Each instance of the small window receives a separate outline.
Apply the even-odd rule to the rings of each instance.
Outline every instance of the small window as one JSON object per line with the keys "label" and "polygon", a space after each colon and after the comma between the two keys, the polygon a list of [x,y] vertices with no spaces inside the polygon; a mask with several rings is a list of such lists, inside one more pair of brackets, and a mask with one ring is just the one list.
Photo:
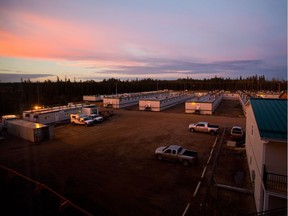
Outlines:
{"label": "small window", "polygon": [[171,149],[168,149],[164,152],[167,153],[171,154]]}
{"label": "small window", "polygon": [[173,150],[172,153],[175,154],[176,154],[176,150]]}
{"label": "small window", "polygon": [[49,120],[49,116],[45,116],[46,121],[48,118]]}

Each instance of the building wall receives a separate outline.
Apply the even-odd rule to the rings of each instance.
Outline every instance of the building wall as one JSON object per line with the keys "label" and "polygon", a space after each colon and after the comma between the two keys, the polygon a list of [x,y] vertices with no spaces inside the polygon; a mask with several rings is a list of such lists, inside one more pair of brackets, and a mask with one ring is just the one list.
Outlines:
{"label": "building wall", "polygon": [[185,113],[196,113],[197,110],[199,110],[199,114],[203,114],[212,115],[217,108],[221,102],[223,98],[221,94],[220,96],[212,96],[212,100],[208,95],[207,100],[208,101],[200,101],[194,100],[196,101],[190,100],[192,101],[186,101],[185,106]]}
{"label": "building wall", "polygon": [[189,101],[185,102],[185,112],[188,113],[194,113],[198,110],[199,110],[199,114],[205,114],[212,115],[213,111],[213,104],[210,102],[200,102]]}
{"label": "building wall", "polygon": [[50,139],[50,132],[52,137],[53,127],[49,128],[49,127],[38,123],[34,123],[23,120],[15,120],[10,122],[9,122],[8,126],[7,131],[10,134],[21,138],[32,142],[41,142],[39,141]]}
{"label": "building wall", "polygon": [[40,123],[43,124],[50,124],[55,123],[61,121],[69,120],[70,118],[70,114],[74,114],[79,113],[82,111],[83,104],[68,104],[68,106],[62,106],[47,108],[38,110],[34,110],[24,111],[22,117],[23,115],[23,120]]}
{"label": "building wall", "polygon": [[98,95],[84,95],[83,97],[83,101],[96,101],[94,102],[98,101],[102,101],[103,100],[103,96],[98,96],[100,95],[96,96]]}
{"label": "building wall", "polygon": [[[270,172],[282,175],[287,175],[287,142],[268,142],[266,145],[266,152],[265,161],[266,169],[269,173]],[[277,160],[274,159],[277,158]]]}
{"label": "building wall", "polygon": [[103,106],[105,107],[109,107],[109,104],[112,108],[119,109],[130,106],[137,105],[139,100],[139,97],[134,96],[136,97],[132,97],[116,98],[104,98],[103,101]]}
{"label": "building wall", "polygon": [[139,110],[143,111],[144,109],[145,111],[146,107],[151,111],[157,111],[155,112],[159,111],[157,112],[161,111],[160,108],[160,101],[158,100],[140,100],[139,103]]}
{"label": "building wall", "polygon": [[255,203],[257,210],[258,211],[262,211],[263,199],[263,183],[262,179],[263,173],[264,149],[264,144],[260,137],[259,130],[257,126],[256,120],[253,113],[252,106],[249,104],[246,109],[247,110],[246,123],[246,152],[251,180],[254,181],[254,193]]}
{"label": "building wall", "polygon": [[184,102],[192,97],[192,95],[184,94],[181,95],[177,95],[168,97],[164,99],[163,98],[159,98],[159,100],[155,99],[151,100],[147,99],[148,100],[139,100],[139,110],[146,110],[146,106],[150,108],[150,111],[160,111],[164,110],[168,108]]}

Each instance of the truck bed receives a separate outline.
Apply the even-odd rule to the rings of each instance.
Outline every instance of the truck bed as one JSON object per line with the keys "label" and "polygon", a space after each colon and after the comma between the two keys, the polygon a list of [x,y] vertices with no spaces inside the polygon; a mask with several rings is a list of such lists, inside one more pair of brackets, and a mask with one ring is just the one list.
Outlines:
{"label": "truck bed", "polygon": [[208,124],[208,127],[213,128],[219,128],[219,126],[218,125],[214,125]]}
{"label": "truck bed", "polygon": [[183,155],[193,157],[198,157],[198,153],[193,151],[185,150],[183,154]]}

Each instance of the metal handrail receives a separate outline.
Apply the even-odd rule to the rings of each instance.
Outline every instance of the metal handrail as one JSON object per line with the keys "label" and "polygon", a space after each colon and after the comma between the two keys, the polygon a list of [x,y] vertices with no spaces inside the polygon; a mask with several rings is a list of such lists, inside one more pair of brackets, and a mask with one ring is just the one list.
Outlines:
{"label": "metal handrail", "polygon": [[267,172],[266,167],[264,164],[264,170],[263,181],[266,189],[269,190],[273,190],[281,192],[286,192],[287,194],[287,176],[285,175],[278,174],[270,172]]}

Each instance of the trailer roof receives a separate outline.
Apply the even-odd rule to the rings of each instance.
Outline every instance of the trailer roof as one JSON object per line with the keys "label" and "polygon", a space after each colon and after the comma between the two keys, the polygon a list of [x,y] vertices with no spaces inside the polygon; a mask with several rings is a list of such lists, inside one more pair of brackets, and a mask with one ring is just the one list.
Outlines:
{"label": "trailer roof", "polygon": [[48,127],[48,126],[43,124],[31,122],[23,120],[11,120],[13,121],[9,121],[8,125],[10,124],[17,125],[28,128],[36,129]]}

